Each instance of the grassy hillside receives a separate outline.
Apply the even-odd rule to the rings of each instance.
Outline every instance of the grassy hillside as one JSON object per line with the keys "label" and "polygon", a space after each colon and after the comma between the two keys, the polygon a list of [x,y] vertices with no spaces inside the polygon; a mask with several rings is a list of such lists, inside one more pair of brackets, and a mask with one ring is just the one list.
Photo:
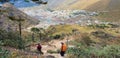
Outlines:
{"label": "grassy hillside", "polygon": [[99,2],[92,4],[85,8],[85,9],[93,11],[109,11],[116,10],[120,10],[119,4],[120,6],[120,0],[100,0]]}
{"label": "grassy hillside", "polygon": [[66,0],[65,1],[63,0],[58,1],[56,0],[51,0],[50,2],[49,0],[48,7],[54,7],[55,5],[55,8],[60,9],[83,9],[96,11],[101,10],[101,11],[114,10],[119,10],[120,9],[119,4],[120,6],[120,0],[68,0],[70,1]]}
{"label": "grassy hillside", "polygon": [[[86,1],[85,0],[82,2],[78,2],[75,4],[73,4],[71,8],[75,9],[73,8],[78,9],[84,9],[90,11],[95,11],[100,12],[100,15],[96,17],[99,18],[101,20],[109,21],[116,22],[120,22],[120,15],[119,17],[120,13],[120,9],[119,4],[120,6],[120,0],[98,0],[100,1],[96,0]],[[81,4],[82,6],[83,7],[80,6]],[[83,3],[83,4],[82,5],[82,3]]]}
{"label": "grassy hillside", "polygon": [[[112,31],[112,28],[101,29],[101,28],[96,27],[92,28],[87,26],[82,26],[75,24],[77,25],[73,24],[75,25],[56,25],[51,27],[51,26],[47,29],[50,30],[55,31],[53,33],[53,35],[60,34],[70,34],[71,32],[71,34],[75,32],[73,31],[83,33],[91,33],[97,30],[100,30],[106,32],[104,33],[108,33],[111,34],[115,36],[119,36],[119,33],[118,34],[117,31],[119,32],[119,29],[120,28],[116,28],[115,30],[115,27]],[[54,30],[53,29],[54,27]],[[110,32],[110,30],[111,30],[111,31]]]}
{"label": "grassy hillside", "polygon": [[56,29],[54,34],[63,34],[61,33],[65,34],[72,33],[72,30],[76,30],[81,32],[84,33],[86,32],[89,33],[92,31],[91,29],[86,27],[82,27],[79,25],[58,25],[54,26],[55,28]]}
{"label": "grassy hillside", "polygon": [[48,7],[56,9],[60,10],[58,9],[83,9],[89,6],[90,5],[91,5],[101,0],[88,0],[90,1],[86,0],[59,0],[61,1],[56,0],[52,0],[48,2]]}
{"label": "grassy hillside", "polygon": [[69,8],[72,9],[84,9],[88,7],[88,6],[96,3],[100,1],[101,0],[88,0],[90,1],[86,0],[78,0],[76,3],[72,4],[71,4]]}
{"label": "grassy hillside", "polygon": [[96,17],[101,20],[114,22],[118,22],[119,25],[120,23],[120,18],[119,14],[120,16],[120,11],[118,11],[120,10],[116,11],[104,12],[99,12],[101,13],[97,16]]}
{"label": "grassy hillside", "polygon": [[94,4],[87,7],[86,10],[92,11],[96,11],[100,12],[100,15],[96,17],[102,20],[110,21],[119,22],[120,22],[120,15],[119,17],[120,13],[120,9],[119,4],[120,6],[120,0],[102,0]]}

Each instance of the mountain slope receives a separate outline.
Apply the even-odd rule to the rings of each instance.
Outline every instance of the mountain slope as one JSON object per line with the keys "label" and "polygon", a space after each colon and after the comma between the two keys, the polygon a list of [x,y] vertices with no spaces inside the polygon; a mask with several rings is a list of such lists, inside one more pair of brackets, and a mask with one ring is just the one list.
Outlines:
{"label": "mountain slope", "polygon": [[119,4],[120,6],[120,0],[102,0],[94,4],[89,6],[86,8],[84,9],[91,11],[96,11],[100,12],[100,15],[98,16],[97,17],[102,20],[111,21],[118,22],[120,25],[120,15],[119,17],[120,13],[120,9]]}
{"label": "mountain slope", "polygon": [[[49,0],[48,3],[48,5],[46,5],[50,8],[59,9],[83,9],[89,6],[90,5],[91,5],[101,0],[88,0],[90,1],[86,0],[58,0],[60,1],[56,0]],[[52,7],[55,6],[57,7]]]}
{"label": "mountain slope", "polygon": [[72,4],[71,4],[69,8],[72,9],[84,9],[88,7],[88,6],[98,2],[101,0],[88,0],[90,1],[86,0],[78,0],[76,3]]}
{"label": "mountain slope", "polygon": [[[3,7],[0,7],[0,24],[1,28],[7,29],[8,28],[12,29],[12,30],[17,28],[18,24],[18,22],[15,22],[20,19],[20,20],[23,19],[24,19],[24,22],[22,22],[22,26],[23,28],[28,27],[28,26],[37,24],[39,21],[38,20],[27,15],[23,12],[19,10],[12,5],[8,3],[6,3],[1,6]],[[15,21],[12,21],[10,18],[11,16],[15,18]]]}
{"label": "mountain slope", "polygon": [[[49,0],[49,2],[47,6],[49,7],[47,8],[50,8],[58,10],[65,10],[63,9],[67,10],[66,9],[74,10],[78,9],[79,10],[83,9],[81,10],[95,11],[99,12],[101,14],[98,16],[96,16],[100,19],[110,21],[120,22],[120,15],[119,17],[120,13],[120,6],[119,8],[120,4],[120,0],[63,0],[65,1],[61,0],[61,2],[57,0]],[[55,6],[54,5],[57,7],[51,7],[51,6]],[[55,3],[50,3],[51,1]],[[52,5],[50,6],[48,5]]]}
{"label": "mountain slope", "polygon": [[98,10],[96,11],[100,10],[104,11],[108,11],[111,10],[109,11],[114,10],[120,10],[119,4],[120,6],[120,0],[102,0],[98,2],[88,6],[88,7],[85,8],[85,9],[94,11]]}
{"label": "mountain slope", "polygon": [[119,4],[120,6],[120,0],[48,0],[48,6],[47,4],[48,8],[61,9],[81,9],[94,10],[117,10],[115,9],[119,10],[120,9]]}

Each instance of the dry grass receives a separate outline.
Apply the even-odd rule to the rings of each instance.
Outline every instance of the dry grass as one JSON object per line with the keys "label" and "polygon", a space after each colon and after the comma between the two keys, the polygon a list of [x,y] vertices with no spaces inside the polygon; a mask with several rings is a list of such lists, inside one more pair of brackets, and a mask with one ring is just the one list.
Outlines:
{"label": "dry grass", "polygon": [[75,3],[69,6],[71,7],[68,8],[73,9],[84,9],[88,7],[88,6],[93,4],[101,0],[88,0],[90,1],[86,0],[80,0]]}
{"label": "dry grass", "polygon": [[98,19],[106,21],[118,22],[120,25],[119,21],[120,22],[119,18],[120,20],[120,16],[118,15],[120,15],[120,11],[118,10],[112,10],[114,11],[105,12],[101,12],[100,15],[97,16]]}
{"label": "dry grass", "polygon": [[84,33],[89,33],[93,31],[94,30],[88,27],[87,27],[83,26],[85,27],[78,25],[58,25],[54,27],[56,28],[56,30],[54,34],[65,34],[72,33],[73,28],[74,29],[77,29],[79,32]]}

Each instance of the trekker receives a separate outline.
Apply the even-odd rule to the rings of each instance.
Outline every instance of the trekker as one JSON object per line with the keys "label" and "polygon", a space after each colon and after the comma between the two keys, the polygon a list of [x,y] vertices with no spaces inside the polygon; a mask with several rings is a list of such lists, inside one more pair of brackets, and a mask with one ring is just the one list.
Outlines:
{"label": "trekker", "polygon": [[42,47],[39,42],[38,44],[37,49],[41,55],[42,53],[43,55],[42,49],[41,51]]}
{"label": "trekker", "polygon": [[66,44],[62,42],[61,44],[62,46],[61,45],[61,50],[60,55],[64,57],[65,51],[66,53],[67,48]]}

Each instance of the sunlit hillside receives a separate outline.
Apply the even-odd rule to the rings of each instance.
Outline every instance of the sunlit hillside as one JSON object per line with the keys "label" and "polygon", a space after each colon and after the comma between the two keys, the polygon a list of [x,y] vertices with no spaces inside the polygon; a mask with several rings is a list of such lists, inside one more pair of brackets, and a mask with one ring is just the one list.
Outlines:
{"label": "sunlit hillside", "polygon": [[120,6],[120,0],[100,0],[100,1],[91,5],[90,5],[86,8],[84,8],[89,10],[96,11],[110,11],[113,10],[111,11],[116,10],[120,10],[119,4]]}
{"label": "sunlit hillside", "polygon": [[100,1],[101,0],[88,0],[90,1],[86,0],[79,0],[75,3],[71,4],[69,8],[72,9],[84,9],[91,5],[92,5]]}
{"label": "sunlit hillside", "polygon": [[50,8],[59,9],[84,9],[97,11],[100,10],[104,11],[102,10],[119,10],[120,9],[119,4],[120,6],[120,0],[68,0],[70,1],[66,0],[59,0],[61,1],[55,0],[48,0],[48,5],[46,5]]}
{"label": "sunlit hillside", "polygon": [[[81,10],[95,11],[100,13],[99,17],[98,15],[97,17],[101,20],[112,21],[116,22],[120,22],[120,20],[118,19],[120,19],[119,15],[120,13],[120,9],[119,4],[120,6],[120,0],[68,0],[70,1],[66,0],[59,0],[61,1],[55,0],[49,0],[48,5],[47,4],[48,8],[49,8],[57,10],[76,10],[76,9],[80,10],[83,9]],[[54,3],[49,3],[49,2],[53,2]],[[102,12],[102,16],[101,14]],[[56,7],[53,7],[54,6]]]}
{"label": "sunlit hillside", "polygon": [[0,0],[0,58],[120,58],[120,0]]}
{"label": "sunlit hillside", "polygon": [[56,9],[60,10],[58,9],[84,9],[90,5],[94,4],[95,3],[101,1],[99,0],[88,0],[90,1],[86,0],[68,0],[70,1],[66,0],[59,0],[61,1],[56,0],[52,0],[48,2],[52,2],[53,3],[48,3],[48,7]]}

